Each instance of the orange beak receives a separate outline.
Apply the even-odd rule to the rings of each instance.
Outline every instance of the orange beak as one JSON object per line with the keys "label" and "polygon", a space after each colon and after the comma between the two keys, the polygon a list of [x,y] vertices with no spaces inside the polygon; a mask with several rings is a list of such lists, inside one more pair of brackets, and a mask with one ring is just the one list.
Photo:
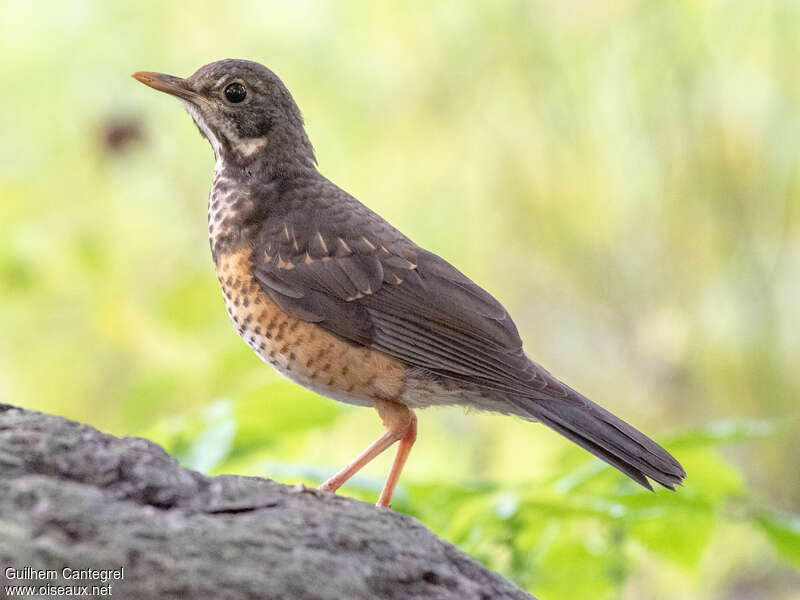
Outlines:
{"label": "orange beak", "polygon": [[152,88],[186,100],[191,100],[196,98],[197,94],[188,87],[185,79],[161,73],[146,71],[138,71],[131,76],[144,84]]}

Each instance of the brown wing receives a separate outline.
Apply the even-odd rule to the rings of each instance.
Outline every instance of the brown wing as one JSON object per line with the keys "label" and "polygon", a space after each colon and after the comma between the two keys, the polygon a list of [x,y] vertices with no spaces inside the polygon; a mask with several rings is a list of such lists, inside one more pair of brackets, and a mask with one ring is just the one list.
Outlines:
{"label": "brown wing", "polygon": [[[344,192],[335,187],[335,200],[327,198],[305,211],[289,210],[270,219],[261,233],[253,255],[253,274],[274,302],[289,314],[310,321],[350,342],[378,349],[410,365],[504,391],[529,393],[557,383],[546,372],[526,358],[516,326],[500,303],[443,259],[415,245],[392,226]],[[561,385],[556,384],[553,395],[562,395]]]}

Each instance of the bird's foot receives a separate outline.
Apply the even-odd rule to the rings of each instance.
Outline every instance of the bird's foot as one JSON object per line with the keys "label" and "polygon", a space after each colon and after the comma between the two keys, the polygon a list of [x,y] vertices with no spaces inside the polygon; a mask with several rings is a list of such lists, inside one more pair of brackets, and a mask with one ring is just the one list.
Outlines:
{"label": "bird's foot", "polygon": [[321,498],[323,494],[324,490],[320,488],[308,487],[302,483],[298,483],[291,488],[293,492],[299,493],[310,494],[317,498]]}

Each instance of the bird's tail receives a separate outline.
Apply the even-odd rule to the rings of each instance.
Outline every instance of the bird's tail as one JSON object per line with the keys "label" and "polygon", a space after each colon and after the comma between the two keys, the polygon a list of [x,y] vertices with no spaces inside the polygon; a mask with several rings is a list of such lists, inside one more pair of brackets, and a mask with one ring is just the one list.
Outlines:
{"label": "bird's tail", "polygon": [[641,485],[652,490],[648,477],[671,490],[685,478],[686,474],[679,462],[662,447],[639,431],[590,400],[571,390],[575,394],[563,399],[518,397],[510,398],[522,414],[543,423],[624,473]]}

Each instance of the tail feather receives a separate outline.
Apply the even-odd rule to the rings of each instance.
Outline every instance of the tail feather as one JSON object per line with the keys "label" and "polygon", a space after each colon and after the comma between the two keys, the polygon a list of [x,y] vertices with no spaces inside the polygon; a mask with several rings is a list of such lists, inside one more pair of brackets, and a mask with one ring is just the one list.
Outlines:
{"label": "tail feather", "polygon": [[675,484],[680,485],[686,474],[680,463],[662,447],[639,431],[596,404],[574,392],[569,397],[561,399],[516,397],[511,400],[527,416],[543,423],[616,468],[647,489],[653,490],[647,477],[674,491]]}

